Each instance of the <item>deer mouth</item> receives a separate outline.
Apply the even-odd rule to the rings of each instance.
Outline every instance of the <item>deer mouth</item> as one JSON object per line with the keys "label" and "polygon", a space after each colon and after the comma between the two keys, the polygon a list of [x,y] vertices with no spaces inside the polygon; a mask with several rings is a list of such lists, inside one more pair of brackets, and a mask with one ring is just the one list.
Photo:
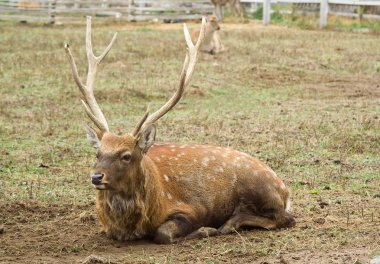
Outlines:
{"label": "deer mouth", "polygon": [[99,184],[95,184],[97,185],[93,184],[93,185],[95,189],[100,190],[106,190],[106,185],[101,183]]}
{"label": "deer mouth", "polygon": [[98,190],[106,190],[110,189],[109,187],[109,183],[107,182],[103,182],[105,181],[97,183],[92,183],[93,187]]}

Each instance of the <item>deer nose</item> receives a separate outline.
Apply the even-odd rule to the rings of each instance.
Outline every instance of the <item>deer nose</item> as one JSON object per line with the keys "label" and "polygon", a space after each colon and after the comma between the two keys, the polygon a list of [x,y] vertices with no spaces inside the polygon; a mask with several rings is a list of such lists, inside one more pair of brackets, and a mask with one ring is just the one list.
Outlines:
{"label": "deer nose", "polygon": [[102,173],[95,173],[91,175],[91,178],[92,184],[97,185],[101,184],[102,179],[104,176],[104,174]]}

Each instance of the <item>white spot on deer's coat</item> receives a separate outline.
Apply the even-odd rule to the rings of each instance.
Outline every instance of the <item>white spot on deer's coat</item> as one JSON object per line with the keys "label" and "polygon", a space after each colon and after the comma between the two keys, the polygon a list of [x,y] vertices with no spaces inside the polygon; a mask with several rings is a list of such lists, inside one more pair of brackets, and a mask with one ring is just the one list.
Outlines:
{"label": "white spot on deer's coat", "polygon": [[164,196],[165,196],[165,194],[162,190],[161,195]]}
{"label": "white spot on deer's coat", "polygon": [[217,167],[215,170],[216,173],[223,173],[223,171],[224,171],[222,167]]}
{"label": "white spot on deer's coat", "polygon": [[196,147],[194,146],[189,147],[192,149],[196,149]]}
{"label": "white spot on deer's coat", "polygon": [[160,161],[160,158],[158,157],[155,158],[156,161]]}
{"label": "white spot on deer's coat", "polygon": [[167,175],[164,175],[164,180],[167,182],[169,182],[169,179]]}
{"label": "white spot on deer's coat", "polygon": [[193,159],[194,163],[198,163],[197,159],[193,158],[195,159]]}
{"label": "white spot on deer's coat", "polygon": [[204,157],[202,161],[202,164],[205,166],[207,166],[209,161],[210,160],[206,157]]}
{"label": "white spot on deer's coat", "polygon": [[216,157],[215,156],[211,156],[210,160],[211,159],[212,160],[216,160]]}
{"label": "white spot on deer's coat", "polygon": [[163,154],[159,156],[161,157],[159,158],[165,158],[167,156]]}
{"label": "white spot on deer's coat", "polygon": [[187,145],[180,145],[182,146],[178,147],[182,149],[187,147]]}
{"label": "white spot on deer's coat", "polygon": [[286,188],[285,184],[281,181],[280,188],[283,190],[287,189]]}
{"label": "white spot on deer's coat", "polygon": [[170,145],[170,148],[175,148],[177,146],[173,145]]}
{"label": "white spot on deer's coat", "polygon": [[233,186],[237,181],[237,177],[236,174],[233,174],[232,181]]}
{"label": "white spot on deer's coat", "polygon": [[172,147],[171,151],[174,152],[177,150],[173,148]]}
{"label": "white spot on deer's coat", "polygon": [[167,196],[170,201],[172,198],[171,194],[169,193],[167,193]]}

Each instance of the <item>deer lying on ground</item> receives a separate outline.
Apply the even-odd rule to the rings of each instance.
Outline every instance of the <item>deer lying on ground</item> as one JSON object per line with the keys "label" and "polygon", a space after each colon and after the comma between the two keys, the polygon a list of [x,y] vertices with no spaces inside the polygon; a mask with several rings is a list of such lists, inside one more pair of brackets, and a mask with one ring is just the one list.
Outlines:
{"label": "deer lying on ground", "polygon": [[120,240],[131,240],[145,237],[152,238],[158,243],[170,243],[184,239],[198,238],[229,233],[242,226],[252,226],[270,229],[294,226],[295,220],[289,212],[290,206],[289,192],[280,178],[264,163],[248,155],[235,150],[207,145],[185,144],[186,145],[154,143],[156,131],[155,123],[178,103],[191,79],[205,32],[205,20],[203,18],[199,39],[193,44],[185,24],[184,33],[187,46],[187,52],[180,78],[179,87],[171,98],[161,108],[150,116],[148,109],[131,133],[120,135],[110,132],[107,122],[95,98],[93,91],[97,67],[109,51],[116,38],[116,33],[108,46],[98,58],[93,54],[91,40],[91,18],[87,16],[86,46],[89,65],[86,84],[81,81],[71,51],[66,43],[65,48],[72,70],[73,77],[83,96],[82,102],[88,116],[94,123],[97,129],[85,125],[88,140],[93,147],[97,148],[97,161],[94,172],[91,176],[92,183],[96,189],[96,205],[98,217],[105,232],[109,237]]}
{"label": "deer lying on ground", "polygon": [[[212,15],[207,18],[207,21],[205,31],[205,36],[200,49],[201,51],[209,53],[214,54],[224,51],[224,48],[222,44],[221,44],[219,32],[220,28],[217,18],[213,15]],[[201,30],[197,30],[192,32],[191,37],[193,43],[194,43],[199,39],[200,31]]]}

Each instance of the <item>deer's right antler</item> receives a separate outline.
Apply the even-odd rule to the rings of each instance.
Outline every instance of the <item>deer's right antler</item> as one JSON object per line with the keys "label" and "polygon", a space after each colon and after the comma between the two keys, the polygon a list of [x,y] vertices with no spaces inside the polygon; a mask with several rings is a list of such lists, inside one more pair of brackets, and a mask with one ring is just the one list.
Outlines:
{"label": "deer's right antler", "polygon": [[[206,20],[203,16],[202,21],[201,30],[197,41],[195,45],[193,43],[189,32],[185,23],[184,26],[184,32],[185,38],[187,45],[187,51],[182,70],[180,77],[180,84],[178,88],[171,98],[159,109],[151,115],[147,117],[144,115],[143,119],[146,119],[141,126],[141,129],[136,129],[140,127],[139,126],[134,130],[133,135],[135,136],[142,130],[149,125],[154,123],[160,118],[173,108],[178,102],[181,98],[183,94],[185,89],[190,81],[194,71],[198,56],[199,50],[204,38],[205,34]],[[139,124],[142,122],[140,120]]]}
{"label": "deer's right antler", "polygon": [[91,38],[91,17],[87,15],[86,38],[86,47],[88,62],[88,71],[87,76],[86,85],[83,84],[80,79],[75,61],[69,48],[69,44],[65,44],[65,50],[68,56],[69,60],[72,70],[73,77],[83,96],[82,102],[85,108],[87,114],[91,120],[92,120],[102,133],[110,131],[106,120],[95,98],[93,90],[97,67],[110,50],[116,39],[117,33],[115,33],[110,43],[109,44],[100,56],[96,57],[93,52]]}

